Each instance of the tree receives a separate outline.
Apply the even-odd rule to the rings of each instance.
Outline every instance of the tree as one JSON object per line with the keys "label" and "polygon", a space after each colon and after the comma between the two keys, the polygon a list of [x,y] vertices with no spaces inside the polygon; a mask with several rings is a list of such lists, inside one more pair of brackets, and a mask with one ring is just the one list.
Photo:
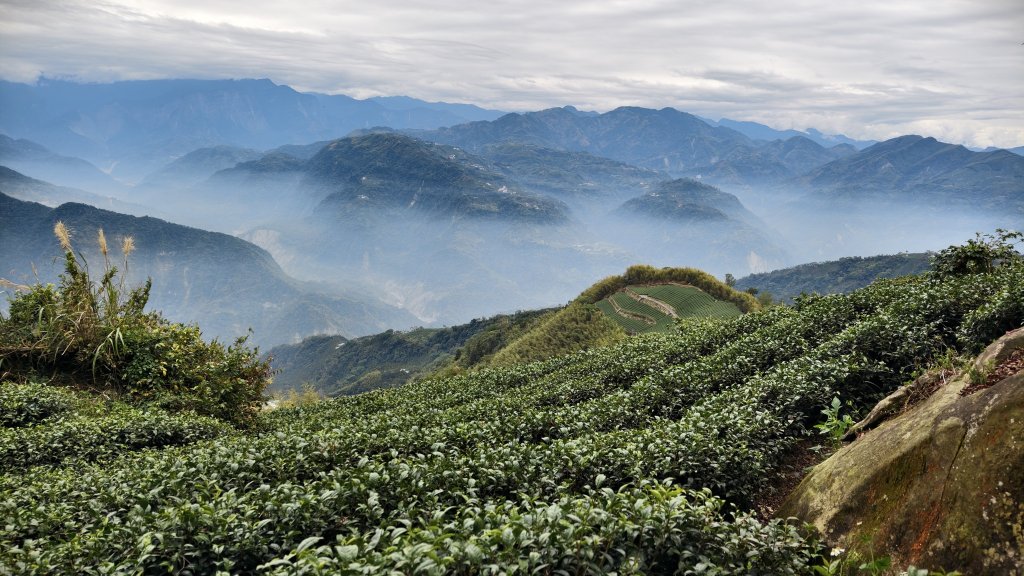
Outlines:
{"label": "tree", "polygon": [[736,283],[736,278],[730,273],[726,273],[725,275],[725,279],[724,281],[727,286],[731,287],[735,287]]}
{"label": "tree", "polygon": [[1003,229],[997,229],[994,235],[977,233],[975,239],[969,240],[963,245],[951,246],[941,251],[932,258],[932,266],[934,273],[940,277],[947,277],[990,272],[1001,266],[1009,265],[1023,257],[1014,247],[1024,236],[1021,232],[1008,231]]}

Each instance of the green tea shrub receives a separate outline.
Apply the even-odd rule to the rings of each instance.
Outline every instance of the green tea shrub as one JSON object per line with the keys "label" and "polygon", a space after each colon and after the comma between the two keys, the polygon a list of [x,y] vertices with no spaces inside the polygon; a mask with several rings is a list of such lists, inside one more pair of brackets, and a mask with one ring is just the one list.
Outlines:
{"label": "green tea shrub", "polygon": [[230,432],[232,428],[219,420],[190,413],[170,414],[157,409],[144,410],[132,409],[122,405],[109,413],[98,417],[87,415],[53,418],[37,425],[11,429],[0,429],[0,469],[10,471],[41,465],[61,465],[105,459],[141,449],[183,445],[220,436]]}
{"label": "green tea shrub", "polygon": [[77,402],[73,394],[66,390],[35,382],[21,384],[12,382],[1,382],[0,387],[0,428],[10,428],[23,426],[42,421],[52,416],[59,415],[72,409]]}
{"label": "green tea shrub", "polygon": [[[762,523],[728,506],[750,507],[770,482],[788,450],[803,439],[837,395],[860,411],[940,357],[984,344],[985,335],[1020,324],[1021,268],[1013,263],[988,272],[879,281],[852,294],[802,298],[795,307],[776,307],[730,320],[686,322],[668,334],[649,335],[535,362],[488,368],[451,377],[419,380],[398,388],[261,413],[255,430],[158,450],[120,450],[118,457],[80,465],[20,468],[0,478],[0,573],[424,573],[500,573],[805,574],[821,553],[814,541],[777,522]],[[62,417],[52,416],[40,424],[12,430],[58,429]]]}

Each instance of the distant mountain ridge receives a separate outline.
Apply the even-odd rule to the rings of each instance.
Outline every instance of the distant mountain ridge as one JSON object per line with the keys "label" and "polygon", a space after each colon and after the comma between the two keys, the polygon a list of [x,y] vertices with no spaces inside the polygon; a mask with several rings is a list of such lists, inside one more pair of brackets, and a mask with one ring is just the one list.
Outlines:
{"label": "distant mountain ridge", "polygon": [[386,125],[398,128],[428,129],[483,118],[495,118],[501,114],[473,106],[422,102],[411,99],[358,100],[346,96],[299,92],[268,80],[164,80],[116,82],[109,84],[84,84],[44,79],[33,85],[0,81],[0,131],[14,137],[28,137],[61,154],[80,157],[101,165],[112,164],[114,173],[134,181],[176,157],[201,147],[224,145],[263,149],[289,144],[300,144],[342,136],[355,129]]}
{"label": "distant mountain ridge", "polygon": [[710,126],[696,116],[670,108],[655,110],[633,107],[621,107],[606,113],[594,115],[579,114],[575,109],[557,108],[522,114],[508,114],[494,121],[475,122],[418,133],[422,138],[475,151],[489,144],[506,143],[522,143],[572,151],[580,151],[632,164],[644,168],[679,173],[708,164],[738,148],[754,146],[749,138],[729,128]]}
{"label": "distant mountain ridge", "polygon": [[998,211],[1017,210],[1024,214],[1024,158],[1007,151],[973,152],[962,146],[940,142],[930,137],[908,135],[882,142],[813,170],[799,180],[813,190],[817,198],[840,199],[890,198],[900,200],[953,202]]}
{"label": "distant mountain ridge", "polygon": [[86,204],[100,208],[131,214],[141,215],[151,211],[144,206],[123,201],[107,196],[103,196],[75,188],[60,186],[30,177],[8,167],[0,165],[0,191],[4,192],[11,197],[22,201],[39,203],[49,207],[54,207],[69,202],[76,202]]}
{"label": "distant mountain ridge", "polygon": [[790,303],[801,294],[824,294],[847,293],[865,287],[877,279],[920,274],[930,269],[932,253],[904,253],[900,254],[863,257],[847,257],[832,261],[807,263],[788,268],[743,277],[736,280],[735,288],[739,290],[753,289],[771,294],[776,300]]}
{"label": "distant mountain ridge", "polygon": [[751,121],[738,121],[725,118],[715,121],[705,118],[701,119],[713,126],[721,126],[729,128],[741,133],[754,140],[772,141],[777,140],[787,140],[794,137],[800,137],[807,138],[825,148],[829,148],[839,145],[848,145],[857,150],[865,148],[877,142],[873,140],[856,140],[841,134],[832,135],[823,133],[816,129],[812,128],[802,131],[792,129],[784,130],[778,130],[763,124]]}
{"label": "distant mountain ridge", "polygon": [[120,190],[124,186],[94,165],[80,158],[61,155],[40,144],[28,139],[15,139],[0,133],[0,164],[7,166],[23,174],[50,182],[58,185],[89,189],[102,192],[112,189]]}

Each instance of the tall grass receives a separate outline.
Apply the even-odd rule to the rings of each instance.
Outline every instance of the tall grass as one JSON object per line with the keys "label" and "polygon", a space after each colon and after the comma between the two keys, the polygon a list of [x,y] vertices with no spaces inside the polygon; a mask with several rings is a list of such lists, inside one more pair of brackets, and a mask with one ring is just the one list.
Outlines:
{"label": "tall grass", "polygon": [[104,265],[98,280],[94,280],[85,256],[74,248],[71,232],[63,222],[57,222],[53,231],[64,252],[64,271],[57,284],[37,284],[17,293],[10,301],[9,317],[0,316],[0,377],[22,380],[38,376],[175,407],[187,408],[242,424],[253,418],[263,400],[262,393],[270,377],[269,365],[245,346],[243,337],[230,346],[203,340],[199,328],[170,322],[157,313],[145,311],[151,288],[150,279],[138,287],[128,287],[125,272],[136,243],[130,235],[120,239],[122,269],[112,263],[108,240],[102,229],[98,230],[96,240]]}

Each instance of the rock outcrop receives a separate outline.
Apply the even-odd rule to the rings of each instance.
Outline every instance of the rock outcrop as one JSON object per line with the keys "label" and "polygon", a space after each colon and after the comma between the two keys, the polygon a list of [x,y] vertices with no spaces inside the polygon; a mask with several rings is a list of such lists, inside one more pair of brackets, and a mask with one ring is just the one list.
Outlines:
{"label": "rock outcrop", "polygon": [[[938,388],[931,396],[906,411],[870,430],[814,468],[790,495],[777,514],[783,517],[794,516],[815,526],[832,546],[858,550],[862,555],[889,556],[894,567],[916,566],[960,571],[966,574],[1024,575],[1024,370],[1020,370],[1024,338],[1024,327],[1007,334],[978,357],[972,368]],[[991,386],[985,386],[985,374],[997,374]]]}

